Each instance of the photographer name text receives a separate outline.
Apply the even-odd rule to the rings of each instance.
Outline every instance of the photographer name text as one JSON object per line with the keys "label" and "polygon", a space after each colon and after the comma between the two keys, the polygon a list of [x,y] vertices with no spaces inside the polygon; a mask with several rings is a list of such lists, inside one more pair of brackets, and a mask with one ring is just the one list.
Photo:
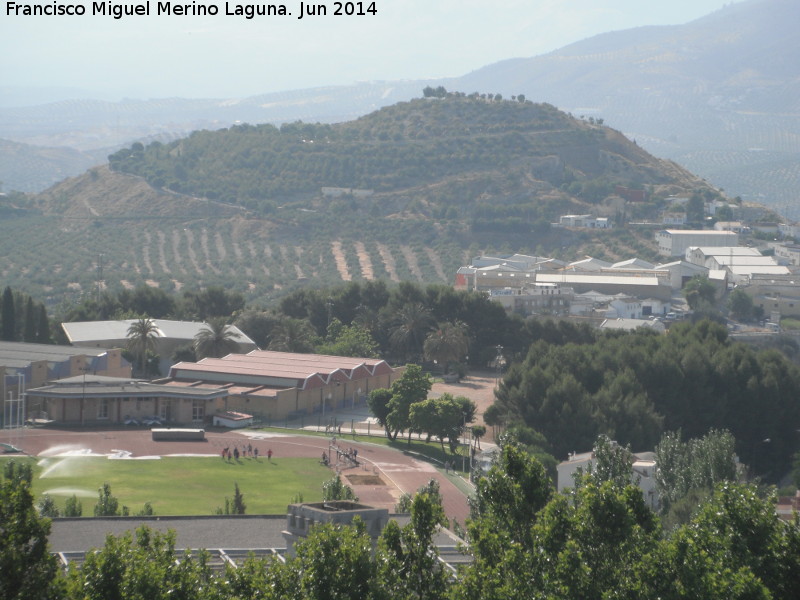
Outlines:
{"label": "photographer name text", "polygon": [[186,17],[232,16],[247,19],[276,16],[293,16],[297,19],[325,17],[377,16],[377,2],[345,2],[313,3],[301,2],[292,10],[285,4],[255,4],[235,2],[215,3],[178,3],[167,1],[147,1],[139,3],[93,2],[89,4],[71,4],[56,2],[41,4],[30,4],[11,2],[5,2],[5,14],[9,17],[67,17],[104,16],[118,20],[129,17],[151,16]]}

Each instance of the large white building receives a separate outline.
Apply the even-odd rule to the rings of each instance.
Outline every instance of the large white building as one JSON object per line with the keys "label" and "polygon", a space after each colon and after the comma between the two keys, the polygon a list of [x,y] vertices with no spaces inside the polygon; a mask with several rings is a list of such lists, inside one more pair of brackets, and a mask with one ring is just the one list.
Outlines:
{"label": "large white building", "polygon": [[738,234],[730,231],[696,230],[684,230],[666,229],[656,233],[655,237],[660,255],[672,257],[683,257],[688,248],[694,246],[738,246]]}
{"label": "large white building", "polygon": [[[62,327],[71,345],[86,348],[125,348],[128,341],[128,328],[138,320],[128,318],[127,320],[74,322],[62,323]],[[161,319],[152,319],[156,329],[156,353],[160,358],[159,367],[162,374],[166,373],[173,364],[172,355],[179,347],[192,344],[196,336],[209,325],[203,322],[192,322]],[[239,346],[238,353],[248,352],[257,349],[256,343],[234,325],[228,325],[233,337]]]}

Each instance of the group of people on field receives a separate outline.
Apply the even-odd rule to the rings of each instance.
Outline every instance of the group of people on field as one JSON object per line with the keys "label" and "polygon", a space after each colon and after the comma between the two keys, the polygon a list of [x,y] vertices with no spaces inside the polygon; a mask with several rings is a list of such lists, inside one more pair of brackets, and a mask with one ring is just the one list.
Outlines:
{"label": "group of people on field", "polygon": [[[240,457],[251,457],[258,460],[259,455],[259,451],[258,447],[254,447],[251,442],[244,446],[243,444],[241,451],[240,451],[238,446],[234,446],[232,452],[229,446],[225,447],[221,450],[221,458],[229,462],[232,460],[239,461]],[[267,450],[267,456],[270,463],[273,453],[272,448]]]}

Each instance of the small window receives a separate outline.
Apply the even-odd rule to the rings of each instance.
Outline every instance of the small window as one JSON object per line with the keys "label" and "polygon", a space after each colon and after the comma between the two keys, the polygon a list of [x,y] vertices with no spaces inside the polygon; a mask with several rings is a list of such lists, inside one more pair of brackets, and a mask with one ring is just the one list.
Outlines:
{"label": "small window", "polygon": [[200,422],[204,420],[205,414],[205,404],[203,400],[192,400],[192,420],[195,422]]}
{"label": "small window", "polygon": [[105,420],[109,418],[109,414],[110,400],[108,399],[100,399],[98,405],[97,418],[101,420]]}

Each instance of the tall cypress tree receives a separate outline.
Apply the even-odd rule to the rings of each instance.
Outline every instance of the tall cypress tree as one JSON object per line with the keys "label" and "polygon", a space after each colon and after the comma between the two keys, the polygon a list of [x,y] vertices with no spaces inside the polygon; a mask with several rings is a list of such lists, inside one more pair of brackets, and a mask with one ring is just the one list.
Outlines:
{"label": "tall cypress tree", "polygon": [[52,343],[51,336],[49,319],[44,304],[39,304],[37,311],[36,336],[35,342],[39,343],[48,344]]}
{"label": "tall cypress tree", "polygon": [[25,303],[24,318],[24,329],[22,338],[24,342],[36,342],[36,315],[34,303],[32,297],[28,296]]}
{"label": "tall cypress tree", "polygon": [[10,287],[6,287],[3,293],[2,300],[2,307],[0,311],[2,315],[2,325],[0,329],[0,339],[4,341],[15,341],[16,318],[13,293]]}

